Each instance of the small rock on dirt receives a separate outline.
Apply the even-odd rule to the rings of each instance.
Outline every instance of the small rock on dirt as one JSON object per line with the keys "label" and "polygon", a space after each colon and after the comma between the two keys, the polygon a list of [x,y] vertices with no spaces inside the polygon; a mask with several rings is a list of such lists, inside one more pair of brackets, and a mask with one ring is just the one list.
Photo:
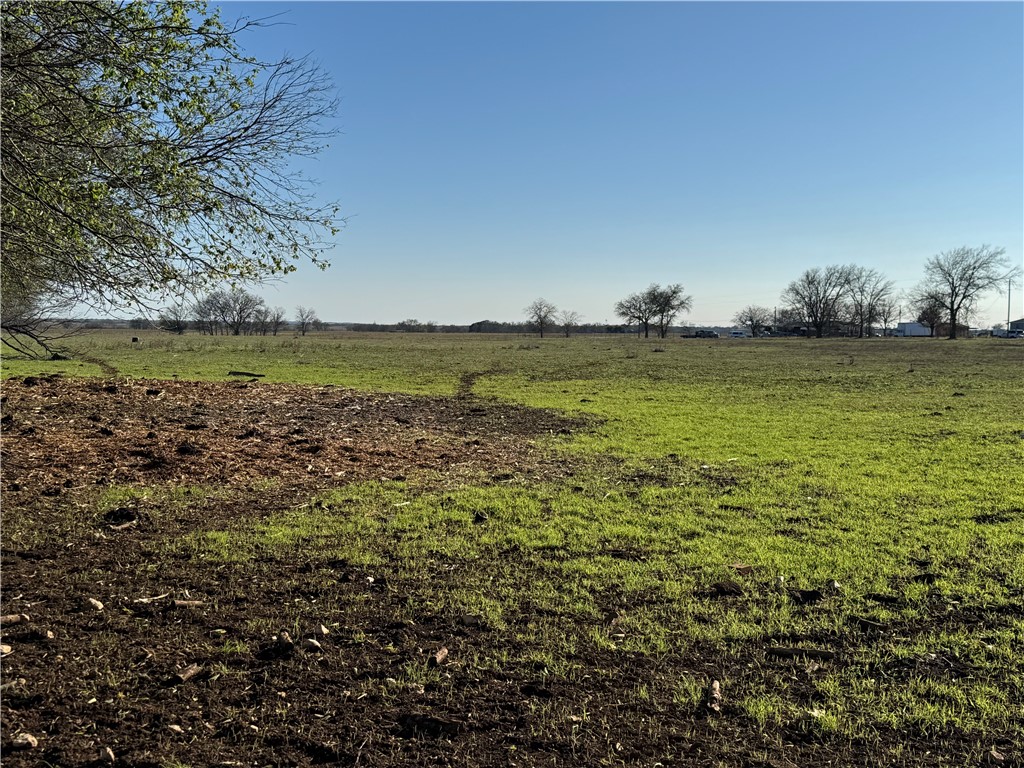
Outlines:
{"label": "small rock on dirt", "polygon": [[38,739],[30,733],[21,733],[14,737],[12,744],[13,748],[21,750],[36,748],[38,745]]}
{"label": "small rock on dirt", "polygon": [[429,666],[439,666],[447,659],[449,652],[446,647],[441,647],[429,658]]}
{"label": "small rock on dirt", "polygon": [[97,599],[93,598],[88,598],[88,603],[90,607],[97,611],[104,611],[104,604]]}

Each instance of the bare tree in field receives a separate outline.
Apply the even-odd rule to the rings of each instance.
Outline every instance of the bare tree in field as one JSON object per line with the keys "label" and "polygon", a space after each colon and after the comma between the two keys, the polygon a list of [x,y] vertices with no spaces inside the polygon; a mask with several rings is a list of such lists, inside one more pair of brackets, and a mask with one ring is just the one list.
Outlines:
{"label": "bare tree in field", "polygon": [[883,333],[891,327],[893,323],[899,316],[901,309],[899,301],[895,296],[889,295],[881,300],[877,306],[877,317],[883,329]]}
{"label": "bare tree in field", "polygon": [[790,283],[781,295],[781,299],[791,311],[801,317],[810,326],[814,328],[816,337],[821,338],[829,328],[838,321],[841,308],[849,293],[849,277],[852,267],[834,265],[824,268],[814,268],[806,270],[798,279]]}
{"label": "bare tree in field", "polygon": [[875,269],[860,267],[850,267],[848,279],[848,303],[851,324],[858,328],[858,337],[864,338],[865,334],[870,335],[872,327],[879,319],[879,305],[892,294],[893,283]]}
{"label": "bare tree in field", "polygon": [[228,291],[223,292],[223,299],[221,304],[222,312],[221,320],[232,335],[250,335],[261,311],[264,307],[264,300],[248,291],[238,288],[233,288]]}
{"label": "bare tree in field", "polygon": [[764,329],[771,321],[773,317],[773,313],[771,309],[758,305],[749,305],[738,312],[734,317],[733,322],[750,330],[752,337],[759,337],[762,333]]}
{"label": "bare tree in field", "polygon": [[296,307],[296,325],[302,336],[306,336],[307,332],[314,329],[319,321],[318,315],[314,309],[301,306]]}
{"label": "bare tree in field", "polygon": [[280,307],[274,307],[269,310],[267,321],[267,326],[272,335],[276,336],[286,321],[286,312],[284,308]]}
{"label": "bare tree in field", "polygon": [[558,316],[558,321],[566,338],[570,337],[571,333],[579,326],[581,319],[581,314],[573,310],[562,310]]}
{"label": "bare tree in field", "polygon": [[670,327],[679,313],[689,311],[692,307],[692,296],[684,295],[682,284],[673,284],[663,287],[657,284],[652,284],[644,294],[644,299],[653,312],[653,318],[656,322],[658,334],[662,338],[666,338]]}
{"label": "bare tree in field", "polygon": [[551,327],[555,323],[557,308],[554,304],[542,298],[539,298],[526,307],[524,311],[530,323],[537,327],[541,338],[543,338],[545,329]]}
{"label": "bare tree in field", "polygon": [[158,327],[163,330],[180,335],[184,334],[188,326],[188,308],[182,303],[176,303],[167,307],[160,312],[158,319]]}
{"label": "bare tree in field", "polygon": [[649,337],[650,328],[653,324],[660,337],[665,338],[672,323],[680,312],[689,311],[692,307],[692,296],[683,295],[682,285],[674,284],[663,287],[653,282],[645,291],[629,295],[615,304],[614,312],[628,324],[637,326],[638,336],[642,330],[644,338]]}
{"label": "bare tree in field", "polygon": [[970,313],[981,295],[992,290],[1001,289],[1005,283],[1020,272],[1019,268],[1013,269],[1005,255],[1005,249],[983,245],[975,248],[964,246],[935,255],[925,263],[925,277],[918,291],[919,297],[932,297],[938,301],[948,316],[950,339],[956,339],[958,322]]}
{"label": "bare tree in field", "polygon": [[614,309],[616,315],[621,318],[629,325],[636,325],[638,336],[642,331],[645,338],[649,336],[649,328],[654,316],[654,311],[642,293],[633,293],[616,303]]}

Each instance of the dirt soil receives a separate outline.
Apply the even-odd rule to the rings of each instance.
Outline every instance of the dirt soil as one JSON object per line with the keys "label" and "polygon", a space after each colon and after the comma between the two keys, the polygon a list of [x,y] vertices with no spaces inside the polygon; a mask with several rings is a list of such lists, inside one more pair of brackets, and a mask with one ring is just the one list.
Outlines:
{"label": "dirt soil", "polygon": [[[575,469],[537,446],[536,438],[586,428],[584,420],[462,396],[443,398],[363,394],[335,387],[307,387],[254,382],[82,381],[45,377],[5,381],[2,394],[3,580],[2,740],[4,766],[346,766],[727,765],[776,768],[817,765],[877,765],[881,754],[901,754],[900,765],[957,765],[956,733],[942,747],[907,734],[879,734],[879,741],[863,745],[821,743],[801,733],[764,733],[727,703],[720,718],[674,707],[671,695],[681,676],[742,678],[754,674],[750,658],[707,649],[682,660],[584,649],[573,662],[592,672],[572,684],[538,665],[480,668],[472,658],[495,658],[518,630],[535,619],[528,606],[500,633],[468,617],[406,613],[407,596],[426,587],[390,581],[386,570],[275,555],[240,563],[195,561],[186,552],[167,558],[166,542],[198,528],[217,529],[291,508],[320,491],[361,480],[415,477],[438,488],[463,482],[531,482],[571,477]],[[132,506],[98,515],[95,500],[109,486],[222,487],[229,492],[160,516]],[[796,689],[806,680],[806,659],[774,661]],[[432,670],[427,685],[399,684],[410,665]],[[649,687],[650,699],[638,702],[637,686]],[[286,628],[294,644],[267,627]],[[609,593],[608,615],[620,607]]]}

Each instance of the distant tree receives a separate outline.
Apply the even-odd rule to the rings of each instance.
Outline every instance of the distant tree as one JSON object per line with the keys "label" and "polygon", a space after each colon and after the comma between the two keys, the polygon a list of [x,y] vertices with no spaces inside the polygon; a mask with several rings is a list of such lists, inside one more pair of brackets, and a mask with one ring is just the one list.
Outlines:
{"label": "distant tree", "polygon": [[814,329],[816,337],[820,338],[838,322],[843,304],[849,293],[849,277],[852,267],[844,266],[830,266],[825,268],[816,267],[805,271],[798,279],[790,283],[781,295],[781,299],[793,313],[800,316],[806,324]]}
{"label": "distant tree", "polygon": [[645,338],[649,337],[649,329],[654,316],[654,310],[645,297],[644,293],[634,293],[617,302],[614,307],[614,313],[629,325],[636,327],[638,336],[642,333]]}
{"label": "distant tree", "polygon": [[899,302],[895,296],[889,295],[878,302],[876,310],[878,319],[884,330],[890,329],[901,312],[901,307]]}
{"label": "distant tree", "polygon": [[858,337],[862,338],[871,334],[872,326],[879,321],[879,306],[892,294],[893,283],[875,269],[851,266],[848,270],[847,304],[849,308],[849,320],[852,327],[856,328]]}
{"label": "distant tree", "polygon": [[541,338],[544,336],[545,329],[550,327],[554,324],[557,311],[558,311],[556,306],[543,298],[539,298],[526,307],[524,310],[529,322],[537,329]]}
{"label": "distant tree", "polygon": [[219,302],[222,323],[232,335],[248,335],[253,332],[255,323],[265,305],[263,299],[244,289],[234,287],[226,291],[222,291]]}
{"label": "distant tree", "polygon": [[656,324],[658,333],[661,338],[666,338],[670,327],[680,312],[689,311],[692,307],[692,296],[684,295],[682,284],[673,284],[663,287],[657,284],[652,284],[644,293],[644,300],[652,312],[652,318]]}
{"label": "distant tree", "polygon": [[416,319],[408,319],[398,323],[396,328],[400,331],[407,332],[421,332],[423,329],[422,324]]}
{"label": "distant tree", "polygon": [[929,328],[930,336],[934,337],[937,326],[942,323],[946,316],[946,309],[941,298],[936,294],[923,293],[918,295],[913,303],[917,322]]}
{"label": "distant tree", "polygon": [[270,332],[275,337],[278,333],[283,327],[286,321],[286,312],[284,308],[280,307],[274,307],[269,309],[267,319],[267,325]]}
{"label": "distant tree", "polygon": [[222,311],[221,307],[222,291],[215,291],[198,298],[192,306],[192,317],[195,326],[202,334],[211,335],[218,335],[224,331],[221,323]]}
{"label": "distant tree", "polygon": [[748,305],[738,312],[733,318],[733,322],[750,330],[752,336],[757,337],[761,335],[765,327],[772,321],[773,315],[772,310],[766,307],[758,305]]}
{"label": "distant tree", "polygon": [[925,263],[925,277],[918,291],[918,299],[931,299],[939,303],[949,318],[949,339],[956,339],[958,322],[969,314],[982,294],[999,289],[1021,270],[1012,268],[1005,254],[1005,249],[984,245],[977,247],[961,247],[935,255]]}
{"label": "distant tree", "polygon": [[176,303],[161,310],[158,320],[158,327],[163,330],[179,335],[183,335],[188,327],[188,321],[189,309],[182,303]]}
{"label": "distant tree", "polygon": [[580,313],[573,310],[562,310],[558,316],[558,321],[562,328],[564,336],[568,338],[575,329],[580,325],[581,317]]}
{"label": "distant tree", "polygon": [[314,324],[319,321],[316,311],[314,309],[301,306],[296,306],[296,326],[302,336],[305,336],[308,332],[314,328]]}

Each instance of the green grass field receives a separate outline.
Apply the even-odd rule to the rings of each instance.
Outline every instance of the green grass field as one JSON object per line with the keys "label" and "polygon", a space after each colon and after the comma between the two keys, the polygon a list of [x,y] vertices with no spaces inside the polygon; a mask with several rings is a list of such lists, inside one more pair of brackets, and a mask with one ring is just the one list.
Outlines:
{"label": "green grass field", "polygon": [[[728,713],[708,726],[726,738],[753,739],[768,759],[798,735],[835,764],[979,764],[994,746],[1018,761],[1024,729],[1024,343],[1000,340],[713,340],[600,337],[549,338],[411,335],[238,338],[163,335],[103,332],[75,340],[76,360],[52,362],[3,359],[4,377],[60,372],[68,376],[103,376],[98,360],[124,377],[223,380],[230,369],[264,373],[264,382],[334,384],[370,391],[473,396],[595,417],[591,430],[542,439],[541,447],[575,467],[571,479],[532,483],[484,481],[451,487],[431,475],[345,486],[310,499],[310,506],[212,529],[200,527],[162,548],[220,567],[269,556],[325,562],[338,560],[384,571],[406,591],[405,617],[477,615],[494,635],[470,662],[482,670],[533,666],[564,685],[588,691],[639,659],[662,671],[618,696],[618,706],[662,714],[695,711],[712,674],[690,660],[715,658]],[[614,710],[595,693],[594,710],[562,711],[554,701],[532,721],[552,738],[582,738],[580,731],[613,730]],[[446,686],[436,669],[410,661],[398,676],[400,684]],[[835,651],[836,659],[773,662],[766,648]],[[106,491],[96,509],[120,504],[108,494],[164,494],[154,488]],[[611,743],[598,761],[591,745],[587,759],[608,764],[627,763]],[[437,578],[443,563],[457,565],[458,578]],[[714,594],[723,581],[738,584],[740,594]],[[790,589],[821,591],[804,605]],[[666,755],[643,754],[635,762],[650,765]],[[732,765],[726,750],[711,761]],[[23,535],[16,521],[4,535]],[[563,733],[567,716],[577,729]]]}

